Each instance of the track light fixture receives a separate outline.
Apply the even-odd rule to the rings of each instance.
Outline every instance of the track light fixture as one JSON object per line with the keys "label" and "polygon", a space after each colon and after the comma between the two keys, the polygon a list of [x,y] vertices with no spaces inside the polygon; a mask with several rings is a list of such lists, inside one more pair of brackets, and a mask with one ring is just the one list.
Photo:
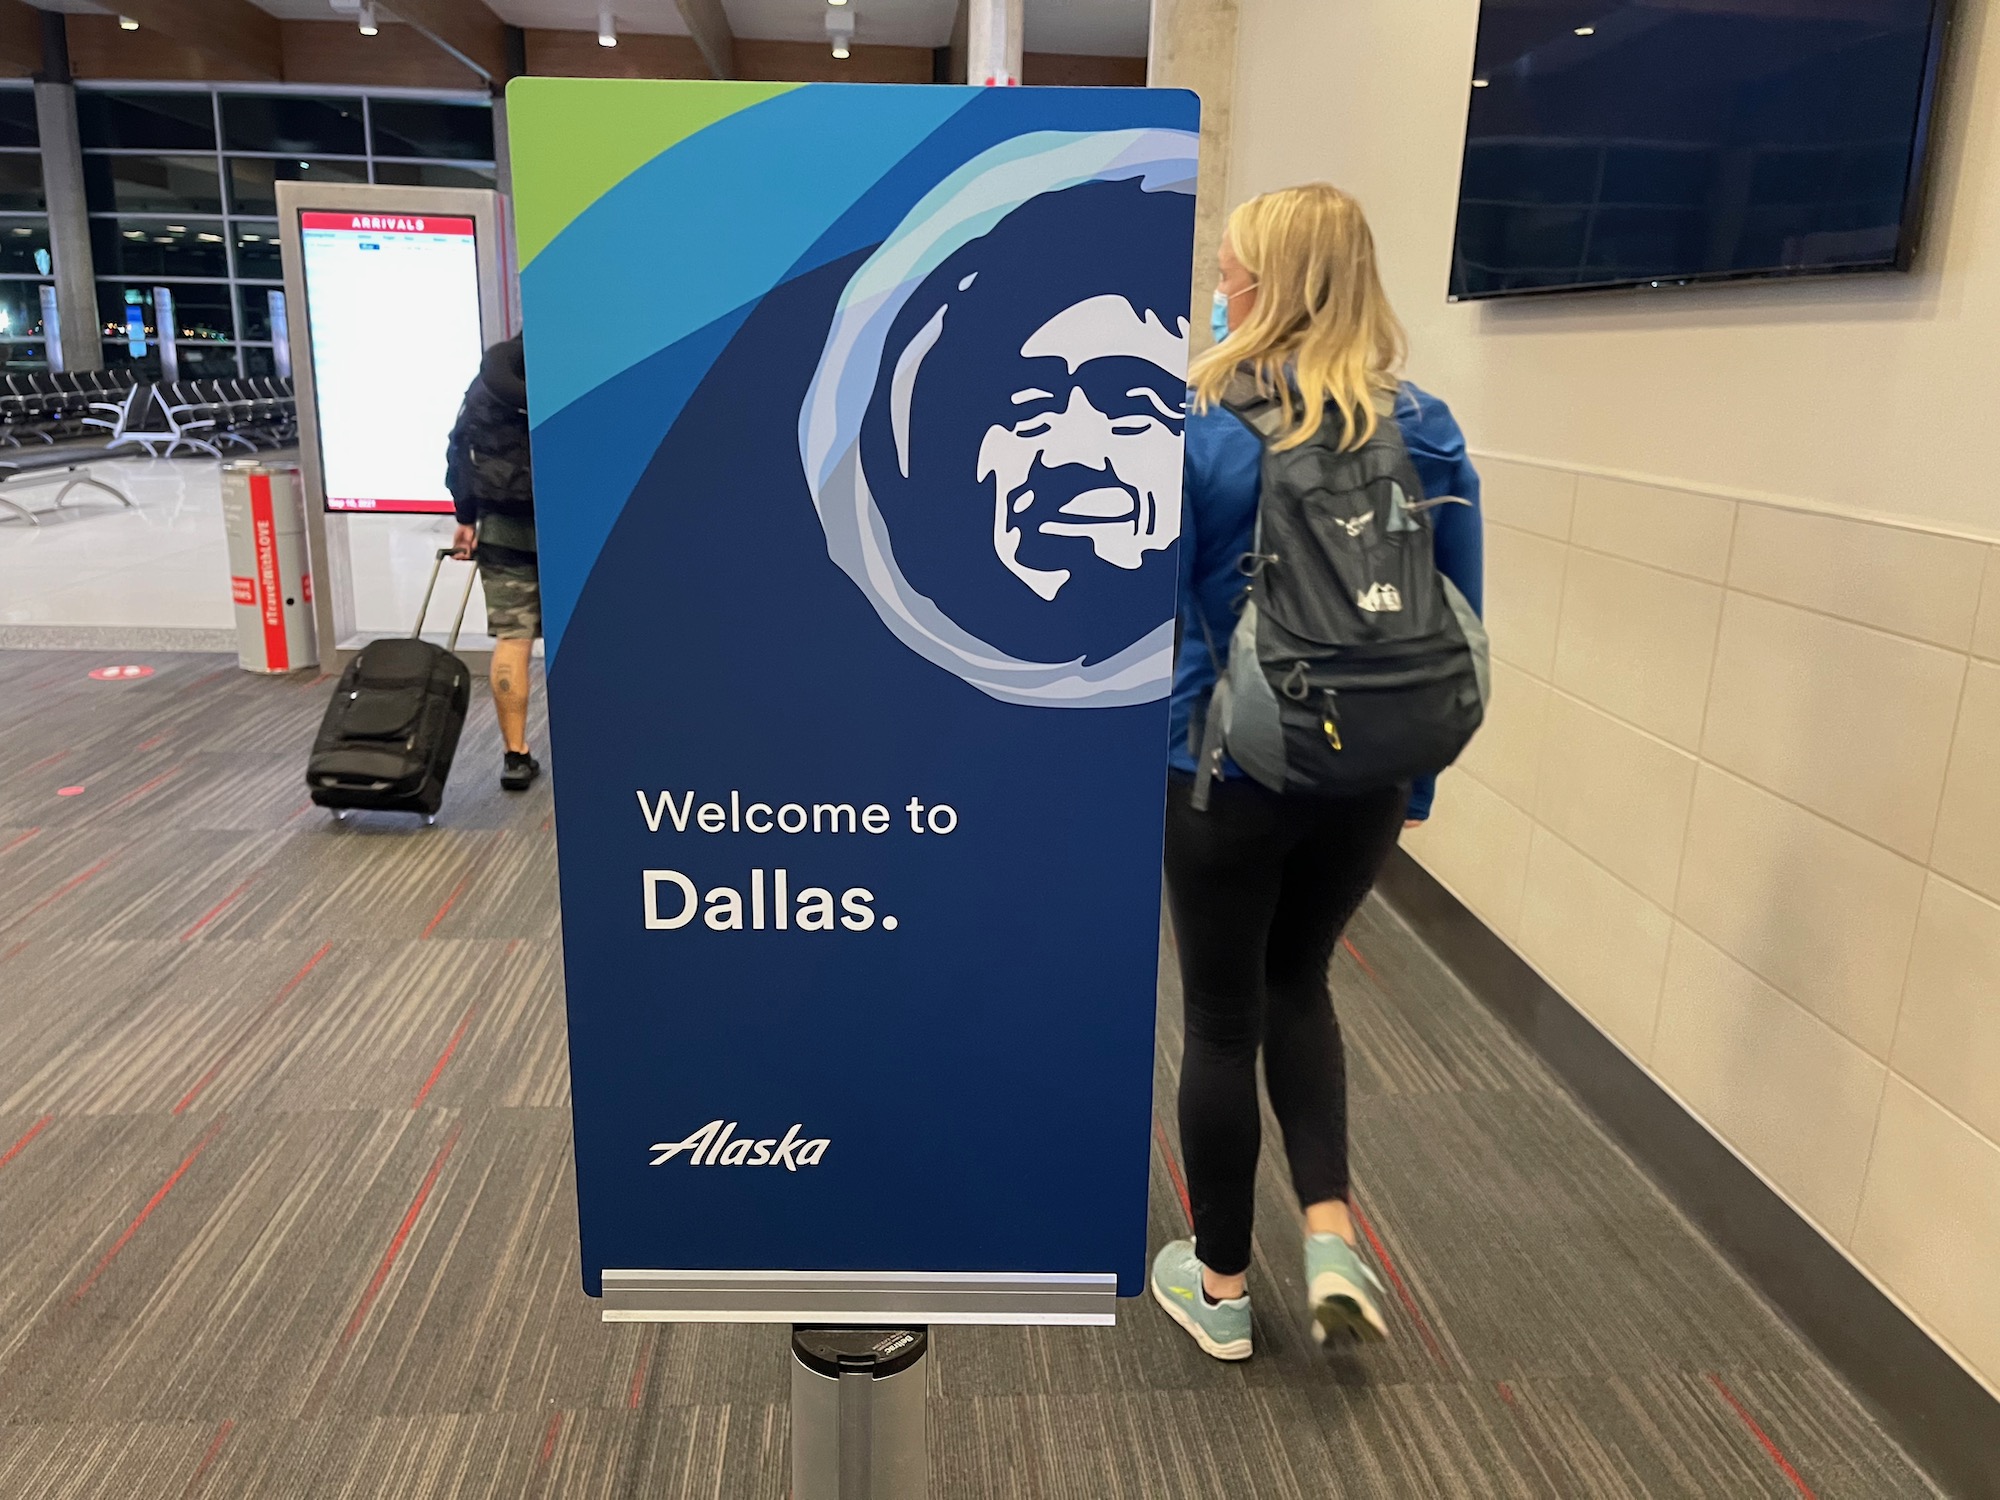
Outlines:
{"label": "track light fixture", "polygon": [[597,41],[601,47],[615,47],[617,43],[615,21],[611,7],[607,5],[599,7]]}
{"label": "track light fixture", "polygon": [[363,0],[358,12],[358,24],[360,35],[368,37],[372,37],[378,34],[379,29],[373,0]]}

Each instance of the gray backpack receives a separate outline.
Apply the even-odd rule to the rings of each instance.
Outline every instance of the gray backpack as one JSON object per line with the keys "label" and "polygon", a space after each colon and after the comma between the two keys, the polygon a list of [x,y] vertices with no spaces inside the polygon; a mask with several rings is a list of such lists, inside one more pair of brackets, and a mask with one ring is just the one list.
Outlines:
{"label": "gray backpack", "polygon": [[1435,565],[1429,510],[1438,502],[1426,502],[1398,423],[1384,416],[1369,441],[1351,452],[1338,451],[1345,420],[1333,407],[1315,438],[1282,452],[1271,446],[1285,426],[1282,408],[1247,372],[1239,374],[1221,402],[1264,443],[1260,497],[1253,549],[1241,563],[1251,582],[1201,729],[1193,806],[1204,809],[1226,753],[1249,776],[1274,792],[1335,797],[1379,790],[1442,770],[1454,761],[1482,722],[1489,684],[1487,634],[1467,601]]}

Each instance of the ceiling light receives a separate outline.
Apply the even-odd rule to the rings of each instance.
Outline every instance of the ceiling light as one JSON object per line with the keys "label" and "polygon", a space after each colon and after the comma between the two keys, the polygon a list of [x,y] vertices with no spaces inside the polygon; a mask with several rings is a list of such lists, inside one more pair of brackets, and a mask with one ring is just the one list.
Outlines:
{"label": "ceiling light", "polygon": [[849,0],[828,0],[829,5],[840,6],[847,4]]}
{"label": "ceiling light", "polygon": [[832,56],[839,61],[849,57],[855,30],[855,16],[852,10],[843,4],[835,8],[829,8],[825,14],[825,30],[831,44]]}
{"label": "ceiling light", "polygon": [[1574,34],[1581,37],[1587,37],[1595,34],[1595,28],[1591,26],[1576,27]]}
{"label": "ceiling light", "polygon": [[610,6],[600,6],[598,14],[598,27],[597,36],[598,44],[603,47],[615,47],[617,43],[614,17]]}
{"label": "ceiling light", "polygon": [[127,31],[136,31],[140,29],[139,22],[128,15],[119,14],[118,21],[120,28]]}
{"label": "ceiling light", "polygon": [[373,0],[363,0],[358,13],[358,26],[361,35],[371,37],[377,35],[379,30]]}
{"label": "ceiling light", "polygon": [[1490,86],[1490,80],[1481,78],[1475,78],[1472,82],[1473,88],[1485,88]]}

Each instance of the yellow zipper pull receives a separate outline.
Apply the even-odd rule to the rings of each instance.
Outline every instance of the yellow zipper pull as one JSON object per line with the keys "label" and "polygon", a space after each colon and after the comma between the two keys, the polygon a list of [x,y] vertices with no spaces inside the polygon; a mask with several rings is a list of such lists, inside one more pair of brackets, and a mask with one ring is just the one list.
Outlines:
{"label": "yellow zipper pull", "polygon": [[1337,752],[1343,749],[1335,712],[1335,695],[1333,689],[1325,689],[1324,694],[1325,705],[1322,718],[1322,729],[1332,749]]}

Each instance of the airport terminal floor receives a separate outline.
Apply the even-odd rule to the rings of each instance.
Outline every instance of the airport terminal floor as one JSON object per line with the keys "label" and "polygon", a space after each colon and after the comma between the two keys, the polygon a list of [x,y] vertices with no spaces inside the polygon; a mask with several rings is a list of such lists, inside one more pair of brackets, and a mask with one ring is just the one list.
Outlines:
{"label": "airport terminal floor", "polygon": [[[786,1338],[779,1327],[603,1326],[578,1288],[550,787],[504,797],[492,715],[474,713],[439,825],[364,815],[339,825],[304,800],[297,755],[325,704],[325,678],[252,678],[224,654],[0,650],[0,1495],[12,1500],[701,1497],[778,1500],[788,1487]],[[1392,1294],[1388,1345],[1325,1355],[1306,1337],[1294,1227],[1277,1154],[1265,1151],[1252,1282],[1258,1355],[1243,1367],[1210,1362],[1147,1301],[1122,1303],[1117,1329],[939,1329],[932,1362],[932,1492],[942,1500],[1236,1500],[1250,1496],[1918,1497],[1935,1493],[1847,1389],[1379,901],[1365,910],[1332,976],[1351,1047],[1358,1202]],[[1160,1010],[1151,1224],[1155,1242],[1186,1231],[1172,1106],[1181,1016],[1168,961]],[[95,667],[151,665],[152,676],[99,682]]]}

